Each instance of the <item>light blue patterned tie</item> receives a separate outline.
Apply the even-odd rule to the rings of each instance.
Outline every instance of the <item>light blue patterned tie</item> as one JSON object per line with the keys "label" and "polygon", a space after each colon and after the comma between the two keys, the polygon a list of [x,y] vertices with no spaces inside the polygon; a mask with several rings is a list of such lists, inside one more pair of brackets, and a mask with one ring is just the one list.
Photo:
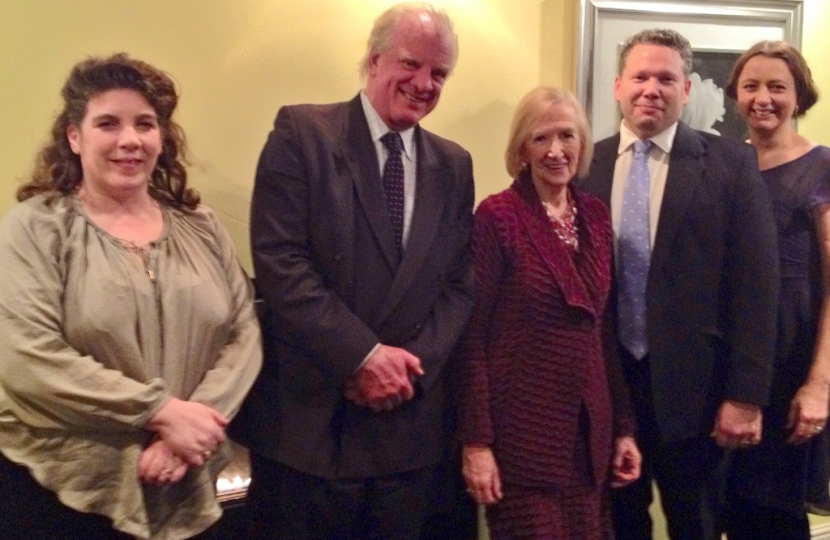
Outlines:
{"label": "light blue patterned tie", "polygon": [[648,165],[648,153],[652,145],[651,140],[637,140],[634,144],[634,155],[624,190],[617,245],[618,265],[618,332],[621,343],[636,359],[642,359],[648,351],[648,341],[646,323],[646,287],[650,263],[649,194],[650,179]]}

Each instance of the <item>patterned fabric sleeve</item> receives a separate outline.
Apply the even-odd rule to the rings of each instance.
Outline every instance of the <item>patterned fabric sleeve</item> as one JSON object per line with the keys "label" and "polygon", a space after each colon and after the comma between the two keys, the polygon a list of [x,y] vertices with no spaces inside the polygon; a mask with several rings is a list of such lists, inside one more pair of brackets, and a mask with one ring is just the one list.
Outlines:
{"label": "patterned fabric sleeve", "polygon": [[503,252],[498,230],[498,219],[487,200],[476,211],[473,232],[473,252],[475,280],[475,302],[472,314],[462,341],[461,354],[462,386],[462,396],[460,410],[460,436],[463,444],[492,444],[494,437],[490,407],[490,386],[488,376],[488,361],[487,354],[492,314],[499,294],[502,276],[508,263]]}

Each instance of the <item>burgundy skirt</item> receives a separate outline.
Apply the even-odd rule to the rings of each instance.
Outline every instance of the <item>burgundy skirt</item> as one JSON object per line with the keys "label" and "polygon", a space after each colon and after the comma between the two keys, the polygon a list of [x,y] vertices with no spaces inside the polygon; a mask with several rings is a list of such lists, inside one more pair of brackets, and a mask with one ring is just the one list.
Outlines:
{"label": "burgundy skirt", "polygon": [[580,420],[580,436],[577,435],[569,482],[561,487],[532,487],[512,485],[503,485],[503,500],[486,508],[486,514],[491,540],[613,540],[610,500],[605,481],[596,487],[590,462],[587,440],[587,421],[583,409]]}

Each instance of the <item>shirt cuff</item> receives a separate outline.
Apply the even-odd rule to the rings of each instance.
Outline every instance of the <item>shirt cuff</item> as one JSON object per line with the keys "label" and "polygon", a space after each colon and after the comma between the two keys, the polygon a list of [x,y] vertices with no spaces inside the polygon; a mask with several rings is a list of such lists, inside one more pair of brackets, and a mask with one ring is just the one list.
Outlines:
{"label": "shirt cuff", "polygon": [[368,361],[371,356],[381,347],[382,343],[377,343],[364,358],[358,366],[353,372],[353,374],[358,372]]}

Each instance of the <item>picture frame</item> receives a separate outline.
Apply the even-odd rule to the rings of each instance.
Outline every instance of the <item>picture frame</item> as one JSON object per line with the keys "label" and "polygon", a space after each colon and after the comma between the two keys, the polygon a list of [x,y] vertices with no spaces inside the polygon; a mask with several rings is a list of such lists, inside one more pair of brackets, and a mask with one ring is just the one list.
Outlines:
{"label": "picture frame", "polygon": [[[730,70],[729,63],[756,42],[763,40],[786,40],[800,50],[804,1],[800,0],[580,0],[577,70],[577,97],[586,109],[595,141],[612,135],[618,131],[621,118],[618,105],[613,95],[619,52],[625,39],[641,30],[649,28],[670,28],[679,32],[690,41],[693,51],[701,57],[696,68],[702,72],[715,74],[717,80],[698,74],[702,83],[714,92],[713,84],[721,89]],[[735,120],[733,104],[723,96],[723,120],[715,122],[713,129],[726,136],[742,137],[740,119]],[[693,86],[697,84],[692,71]]]}

